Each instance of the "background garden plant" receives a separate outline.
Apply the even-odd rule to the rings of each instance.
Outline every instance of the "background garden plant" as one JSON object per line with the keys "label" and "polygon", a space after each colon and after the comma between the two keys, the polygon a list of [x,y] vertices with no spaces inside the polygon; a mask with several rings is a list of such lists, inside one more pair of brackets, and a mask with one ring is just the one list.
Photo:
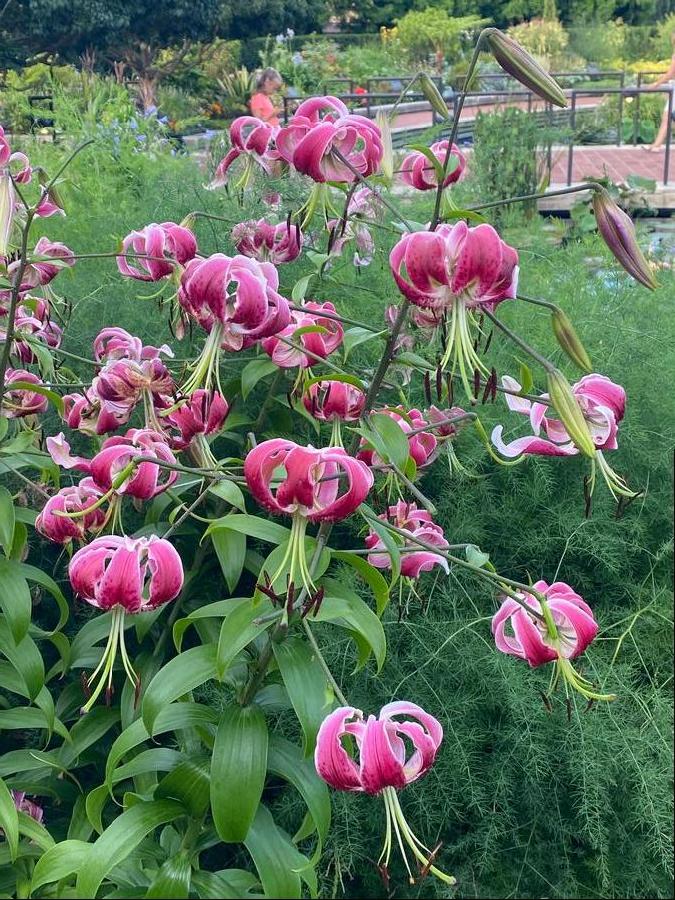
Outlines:
{"label": "background garden plant", "polygon": [[[500,695],[511,719],[502,729],[494,721],[491,730],[493,740],[520,758],[517,748],[526,740],[539,749],[532,757],[535,762],[520,774],[529,786],[528,803],[542,791],[541,778],[547,756],[564,739],[568,764],[577,759],[583,785],[590,769],[596,794],[585,792],[571,811],[567,802],[559,805],[559,824],[546,823],[551,840],[557,835],[566,861],[566,876],[580,893],[583,875],[570,859],[570,832],[594,851],[583,861],[598,892],[606,891],[610,866],[624,865],[625,882],[636,852],[619,863],[614,849],[606,846],[598,816],[602,803],[598,796],[607,781],[599,778],[600,758],[606,763],[613,740],[619,740],[613,717],[622,715],[636,729],[635,718],[662,737],[663,679],[654,669],[658,639],[645,658],[642,642],[637,645],[638,662],[621,669],[623,645],[633,637],[636,624],[662,639],[664,627],[656,614],[664,608],[654,574],[665,549],[658,544],[660,532],[652,522],[654,546],[652,562],[646,567],[642,549],[635,549],[635,573],[629,571],[621,539],[630,533],[633,546],[639,544],[644,520],[632,507],[616,527],[614,544],[607,534],[608,505],[598,497],[593,519],[583,525],[582,469],[572,494],[558,493],[551,464],[497,472],[477,455],[484,452],[480,440],[470,441],[475,428],[469,420],[457,437],[457,447],[468,445],[466,464],[491,473],[489,481],[448,481],[438,498],[424,500],[440,509],[449,543],[470,538],[472,545],[449,552],[459,554],[452,572],[458,586],[453,598],[454,579],[445,588],[430,574],[421,591],[428,618],[419,617],[415,597],[401,581],[394,585],[393,602],[384,610],[391,593],[387,580],[363,563],[364,556],[352,555],[339,547],[365,547],[355,525],[339,525],[335,539],[320,531],[315,545],[310,538],[295,547],[310,567],[310,590],[295,596],[285,581],[282,563],[288,533],[274,520],[260,517],[242,491],[242,470],[238,467],[254,435],[259,447],[267,436],[289,434],[300,444],[327,442],[327,430],[318,435],[312,422],[299,418],[301,394],[287,399],[286,392],[293,387],[293,377],[284,378],[265,354],[255,354],[243,364],[225,352],[221,354],[220,388],[231,406],[214,450],[222,468],[198,467],[186,461],[185,470],[168,468],[165,474],[180,476],[146,506],[125,504],[125,529],[140,537],[157,534],[177,545],[185,562],[187,591],[181,598],[182,607],[167,607],[160,618],[148,613],[135,630],[134,663],[140,678],[140,706],[135,706],[136,679],[121,688],[123,672],[116,674],[117,694],[111,708],[98,707],[78,721],[82,695],[79,679],[68,676],[63,683],[56,680],[65,670],[93,670],[102,650],[96,645],[108,630],[107,618],[96,616],[80,626],[80,610],[50,634],[54,622],[42,601],[35,609],[35,622],[24,635],[26,656],[16,650],[17,621],[11,618],[3,648],[9,664],[4,671],[9,693],[37,703],[8,710],[3,722],[22,731],[36,728],[40,739],[32,750],[19,746],[4,757],[2,772],[11,788],[45,800],[46,828],[42,831],[23,808],[16,815],[20,864],[10,876],[22,878],[18,891],[26,891],[30,880],[36,891],[58,893],[61,880],[66,892],[76,874],[80,891],[94,893],[104,881],[103,892],[155,895],[187,896],[190,889],[202,897],[229,891],[234,896],[259,890],[258,879],[268,896],[297,896],[300,890],[299,871],[313,889],[315,851],[328,839],[332,861],[329,873],[321,862],[318,870],[337,881],[363,867],[358,850],[343,834],[355,832],[348,818],[356,808],[360,829],[374,817],[370,806],[338,807],[338,828],[328,837],[328,796],[309,761],[317,729],[331,708],[331,692],[361,695],[365,715],[408,689],[401,685],[378,680],[375,667],[334,681],[346,664],[362,667],[372,654],[379,669],[384,660],[384,619],[390,647],[432,636],[437,631],[434,649],[425,649],[416,673],[408,660],[400,676],[406,686],[415,680],[422,696],[413,698],[435,715],[437,706],[445,711],[446,742],[449,727],[466,771],[459,776],[454,765],[444,779],[449,786],[462,777],[470,787],[475,780],[473,759],[481,745],[481,795],[475,795],[455,822],[448,822],[447,810],[432,812],[433,802],[423,815],[425,794],[416,796],[417,787],[406,790],[402,801],[418,835],[433,849],[441,826],[444,846],[439,856],[448,871],[457,871],[444,860],[454,860],[461,870],[459,889],[471,894],[476,877],[491,891],[489,858],[504,833],[478,827],[463,834],[456,822],[469,821],[474,810],[489,809],[492,787],[484,730],[478,745],[469,722],[496,705],[495,694]],[[627,624],[611,605],[604,612],[606,629],[615,626],[608,652],[591,657],[591,678],[607,682],[626,697],[636,696],[632,714],[607,708],[584,715],[573,694],[570,700],[569,722],[562,703],[556,703],[558,714],[550,719],[536,693],[535,685],[545,690],[548,681],[501,661],[489,641],[488,626],[494,593],[484,580],[508,588],[507,573],[522,572],[526,585],[551,566],[550,582],[563,554],[561,574],[570,564],[568,579],[579,591],[590,575],[573,555],[578,540],[579,556],[600,557],[604,568],[620,582],[631,613]],[[298,307],[316,291],[320,301],[334,300],[345,321],[339,368],[347,364],[367,397],[381,369],[386,394],[392,408],[403,403],[405,412],[435,400],[438,404],[467,403],[459,384],[450,398],[445,374],[438,376],[435,352],[418,345],[402,351],[388,373],[379,365],[376,345],[364,339],[383,331],[375,341],[387,338],[385,320],[372,326],[366,313],[372,301],[361,299],[380,287],[390,303],[393,284],[386,257],[357,277],[347,257],[327,267],[323,226],[317,215],[310,244],[287,275],[281,266],[279,295]],[[11,535],[7,539],[9,568],[23,567],[18,578],[32,578],[57,600],[62,619],[69,608],[59,585],[65,586],[62,563],[52,554],[50,568],[59,580],[52,581],[23,560],[30,515],[22,502],[39,509],[44,497],[32,499],[33,486],[21,484],[21,476],[46,468],[57,478],[47,456],[30,449],[33,436],[25,431],[4,446],[3,462],[9,470],[10,502],[14,493],[19,501]],[[425,489],[411,460],[412,446],[390,414],[362,420],[360,435],[344,427],[345,444],[356,447],[361,439],[375,451],[387,472],[378,474],[378,512],[386,505],[386,490],[398,476],[404,491]],[[41,375],[51,383],[45,395],[59,407],[55,394],[87,387],[96,369],[86,363],[97,328],[85,327],[90,316],[96,319],[97,297],[89,305],[79,304],[80,324],[77,328],[77,311],[69,326],[76,336],[64,347],[57,373],[46,370]],[[246,212],[224,198],[217,198],[209,216],[187,217],[198,234],[200,250],[234,255],[228,232],[238,221],[263,215],[257,186],[244,201]],[[536,561],[530,546],[514,545],[504,519],[525,502],[519,492],[531,495],[533,490],[542,494],[541,516],[561,515],[565,504],[573,496],[574,510],[565,509],[559,534],[537,534]],[[148,310],[157,298],[157,284],[148,286],[136,281],[130,293],[133,324],[153,345],[159,344],[156,327],[139,328],[135,310]],[[649,838],[642,858],[663,856],[664,822],[661,803],[640,822]],[[524,332],[536,345],[550,313],[529,306],[512,314]],[[429,677],[446,657],[449,648],[463,660],[456,670],[456,682],[442,696]],[[645,742],[631,746],[624,731],[621,754],[629,750],[634,756],[629,770],[638,781],[634,795],[654,805],[653,786],[638,783],[645,776],[636,758]],[[504,547],[495,563],[503,577],[496,577],[478,543],[492,550],[494,522],[503,522]],[[164,197],[157,196],[152,214],[134,222],[122,221],[118,238],[153,221],[165,222]],[[25,669],[28,647],[39,647],[48,661],[45,694],[40,683],[40,668]],[[364,508],[368,526],[375,529],[396,561],[396,532],[383,530],[376,517]],[[499,399],[493,408],[476,405],[474,411],[488,422],[506,420],[506,404]],[[542,878],[539,860],[529,869],[519,853],[520,874],[515,874],[510,889],[526,879]],[[309,363],[322,380],[346,376],[328,367],[331,353]],[[288,211],[300,209],[306,184],[298,180],[285,195]],[[495,335],[491,352],[504,368],[513,367],[512,352]],[[174,344],[178,362],[167,360],[176,381],[181,380],[183,362],[197,354],[181,350],[186,344]],[[8,856],[13,854],[14,802],[4,804]],[[406,220],[429,218],[431,201],[422,201],[404,212]],[[152,160],[136,160],[130,154],[127,175],[136,168],[152,182]],[[292,830],[303,821],[297,841],[305,857],[274,822],[280,822]],[[74,277],[91,278],[81,267],[99,265],[106,260],[77,259]],[[49,548],[31,537],[30,546],[36,560],[50,558]],[[481,498],[494,515],[477,525],[474,508]],[[156,854],[144,837],[160,826],[162,833]],[[480,840],[482,853],[463,858],[462,846]],[[103,831],[96,845],[97,870],[83,841],[91,844],[97,831]],[[163,300],[170,300],[177,287],[170,276],[167,284],[161,283]],[[621,316],[631,288],[622,287],[615,315]],[[402,369],[413,369],[409,388],[397,388]],[[547,275],[533,275],[528,291],[536,295]],[[476,708],[464,711],[458,699],[467,690]],[[51,361],[35,342],[27,341],[45,367]],[[109,800],[111,793],[121,798],[126,810],[119,815]],[[292,791],[277,791],[281,781],[289,781],[299,792],[302,804]],[[430,876],[421,881],[421,891],[433,893],[437,890]],[[379,225],[404,229],[399,220],[388,215]],[[477,693],[476,685],[483,685],[491,694],[486,706]],[[94,456],[93,445],[87,439],[80,445],[84,457]],[[111,237],[101,252],[113,256],[119,251]],[[312,330],[287,338],[305,346]],[[107,757],[104,783],[96,784],[97,769]],[[605,342],[604,330],[591,347],[594,358]],[[161,418],[167,408],[160,404],[143,412]],[[179,222],[196,206],[191,202],[173,217]],[[316,641],[323,645],[325,663],[333,673],[328,681]],[[72,195],[82,156],[72,163]],[[18,587],[17,607],[25,611],[25,589]],[[70,273],[58,273],[52,288],[55,293]],[[515,775],[500,760],[499,769],[512,784]],[[651,888],[662,890],[664,876],[654,874]],[[393,863],[390,875],[399,886],[404,879]],[[187,345],[202,346],[196,332],[186,337]],[[631,482],[644,483],[644,471],[631,472]],[[630,577],[639,588],[631,598],[625,580]],[[457,695],[455,714],[448,715],[448,698]],[[58,298],[51,297],[53,310],[68,311]],[[45,429],[54,433],[63,426],[45,420]],[[646,678],[650,682],[646,699],[638,680]],[[141,256],[136,262],[139,268],[157,261]],[[305,617],[298,622],[290,607],[297,605]],[[324,543],[334,549],[330,562],[320,545]],[[110,310],[111,325],[121,325],[116,310]],[[644,292],[634,295],[636,302],[652,302]],[[121,177],[114,163],[109,167],[110,179]],[[458,577],[456,566],[464,566],[469,578]],[[397,341],[394,333],[386,345],[391,353]],[[448,633],[434,624],[454,622]],[[225,592],[242,596],[240,600],[222,599]],[[84,255],[76,239],[79,229],[69,243]],[[44,737],[53,734],[53,744],[45,750]],[[104,489],[123,487],[112,478]],[[154,732],[163,743],[158,747],[149,738]],[[52,719],[47,694],[56,702]],[[141,391],[152,394],[151,383],[144,382]],[[435,471],[445,471],[443,459],[437,460]],[[418,817],[414,821],[406,805],[410,802]],[[554,254],[543,271],[556,267]],[[381,251],[399,240],[395,233]],[[35,871],[31,862],[44,853]],[[475,517],[465,535],[468,515]],[[587,861],[597,851],[597,865]],[[65,771],[77,779],[57,777]],[[376,896],[376,881],[367,888]],[[279,545],[268,557],[269,544]],[[213,218],[223,212],[228,222]],[[373,837],[372,848],[379,846],[379,837]],[[584,588],[583,595],[592,602],[591,593]],[[286,618],[292,626],[288,635],[285,630]],[[631,458],[622,445],[622,459]],[[142,852],[133,855],[134,841]],[[322,337],[321,326],[316,328],[315,337]],[[410,225],[419,234],[424,226]],[[539,816],[531,824],[533,836]],[[143,300],[146,291],[156,297]],[[527,376],[527,364],[518,373]],[[645,590],[654,592],[645,602]],[[373,700],[382,692],[382,704]],[[344,160],[340,169],[347,179]],[[479,401],[486,385],[480,384]],[[335,637],[345,630],[344,641]],[[565,366],[559,354],[555,363]],[[146,459],[140,466],[156,464]],[[444,502],[452,513],[443,513]],[[550,732],[551,748],[545,749]],[[265,639],[275,633],[274,643]],[[262,794],[265,805],[257,807]],[[168,249],[169,259],[178,257]],[[532,384],[527,392],[537,393]]]}

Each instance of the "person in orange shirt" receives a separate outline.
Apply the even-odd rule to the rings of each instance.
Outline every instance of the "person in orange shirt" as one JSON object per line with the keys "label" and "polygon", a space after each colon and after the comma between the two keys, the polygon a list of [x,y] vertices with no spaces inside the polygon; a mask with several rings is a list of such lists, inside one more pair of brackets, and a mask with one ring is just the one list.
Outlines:
{"label": "person in orange shirt", "polygon": [[256,82],[256,90],[249,101],[249,105],[252,115],[271,125],[275,126],[281,124],[278,115],[283,111],[282,107],[276,107],[273,103],[271,98],[273,94],[278,93],[282,85],[282,79],[278,71],[273,68],[266,68],[259,75]]}

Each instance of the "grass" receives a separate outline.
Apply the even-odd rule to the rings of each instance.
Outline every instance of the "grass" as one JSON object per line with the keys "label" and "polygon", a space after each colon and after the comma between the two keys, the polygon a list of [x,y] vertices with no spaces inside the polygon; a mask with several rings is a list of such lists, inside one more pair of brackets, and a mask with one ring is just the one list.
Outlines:
{"label": "grass", "polygon": [[[568,581],[592,604],[602,628],[586,663],[586,673],[619,695],[617,702],[589,711],[574,697],[569,712],[561,697],[549,714],[538,696],[548,677],[494,651],[488,626],[496,601],[479,581],[463,575],[440,580],[432,572],[420,582],[426,613],[413,601],[400,622],[394,603],[385,615],[389,657],[380,675],[370,668],[354,676],[354,647],[335,632],[317,630],[333,670],[352,702],[368,712],[395,698],[411,698],[442,719],[447,734],[436,765],[427,778],[402,793],[402,804],[416,833],[432,845],[442,840],[441,864],[459,878],[454,893],[429,879],[409,889],[397,863],[391,875],[399,897],[665,897],[671,895],[671,707],[672,691],[671,594],[671,458],[674,435],[675,322],[671,308],[675,278],[663,271],[660,288],[650,295],[616,269],[597,237],[555,248],[539,220],[526,226],[513,221],[505,236],[521,248],[522,291],[557,301],[573,319],[597,369],[625,386],[630,403],[611,462],[647,493],[618,521],[602,484],[597,489],[592,518],[583,520],[582,460],[531,460],[508,470],[492,464],[469,429],[457,439],[456,452],[472,476],[452,478],[440,463],[420,483],[439,508],[439,519],[450,542],[469,541],[488,551],[499,570],[513,577]],[[116,161],[101,147],[80,157],[71,169],[68,218],[46,221],[44,231],[80,252],[111,252],[123,235],[152,221],[179,220],[194,208],[235,220],[265,214],[261,203],[241,208],[223,193],[203,191],[204,175],[187,159],[138,153]],[[88,357],[93,336],[103,325],[120,324],[155,345],[171,338],[150,286],[120,278],[112,259],[83,260],[54,285],[74,304],[65,349]],[[383,890],[372,861],[378,857],[384,820],[379,803],[363,796],[335,795],[333,832],[321,866],[324,896],[379,897]],[[378,325],[385,304],[399,301],[388,270],[386,232],[377,232],[378,252],[371,268],[359,274],[340,261],[313,293],[351,315]],[[556,347],[545,311],[515,301],[500,306],[499,315],[576,377]],[[201,252],[232,252],[228,224],[201,219],[197,226]],[[498,402],[479,410],[487,430],[504,421],[507,440],[523,431],[523,421]],[[498,334],[490,352],[498,370],[518,374],[518,357]],[[306,259],[281,270],[282,289],[288,296],[295,281],[310,270]],[[283,815],[296,815],[291,791],[277,801]],[[355,350],[354,361],[367,366],[372,362],[369,346]],[[591,257],[604,257],[606,268],[597,276],[586,262]],[[344,545],[357,546],[362,537],[342,527]],[[71,362],[76,377],[91,375],[89,368]],[[423,221],[426,212],[413,204],[408,215]],[[416,376],[410,399],[423,403]],[[190,357],[189,339],[176,355]]]}

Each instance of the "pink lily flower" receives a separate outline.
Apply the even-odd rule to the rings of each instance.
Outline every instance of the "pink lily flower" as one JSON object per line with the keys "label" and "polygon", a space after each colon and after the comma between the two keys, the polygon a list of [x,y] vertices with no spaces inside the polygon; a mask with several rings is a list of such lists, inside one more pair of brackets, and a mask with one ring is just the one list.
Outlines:
{"label": "pink lily flower", "polygon": [[289,440],[277,438],[261,442],[247,454],[244,463],[244,475],[251,494],[260,505],[274,515],[287,515],[292,517],[292,526],[286,554],[272,580],[273,585],[289,566],[289,592],[300,582],[311,596],[316,590],[305,556],[305,535],[308,522],[336,522],[352,514],[365,499],[374,481],[372,473],[363,463],[349,456],[342,447],[317,448],[300,446]]}
{"label": "pink lily flower", "polygon": [[156,357],[138,362],[132,359],[121,359],[109,362],[92,381],[92,392],[104,402],[110,403],[114,406],[134,406],[145,393],[151,401],[153,397],[171,393],[174,387],[172,375],[160,358]]}
{"label": "pink lily flower", "polygon": [[[373,476],[365,464],[349,456],[343,448],[316,449],[310,446],[302,447],[289,440],[278,438],[265,441],[249,451],[244,463],[244,474],[250,491],[259,504],[273,514],[298,516],[313,522],[334,522],[345,518],[353,513],[365,498],[373,484]],[[346,489],[342,483],[342,478],[330,476],[344,476],[347,481]],[[273,477],[279,482],[272,488]],[[279,474],[280,468],[285,474]]]}
{"label": "pink lily flower", "polygon": [[[341,323],[335,319],[323,317],[321,312],[336,313],[335,306],[329,302],[321,303],[309,301],[304,304],[302,311],[292,311],[291,322],[281,331],[261,341],[261,347],[279,368],[308,368],[317,363],[316,356],[325,359],[341,345],[344,337],[344,331]],[[293,342],[296,346],[289,346],[284,340]],[[304,353],[300,347],[309,352]]]}
{"label": "pink lily flower", "polygon": [[442,438],[450,438],[455,436],[463,423],[459,422],[455,424],[446,420],[457,418],[465,414],[465,410],[460,407],[453,406],[450,409],[442,410],[432,405],[426,412],[426,417],[429,423],[435,426],[435,432]]}
{"label": "pink lily flower", "polygon": [[484,224],[471,228],[462,220],[453,225],[440,225],[434,232],[422,231],[404,235],[390,253],[390,264],[394,278],[401,292],[414,305],[442,313],[448,311],[448,332],[446,349],[441,364],[444,369],[450,362],[453,370],[458,367],[468,398],[473,399],[471,380],[476,369],[487,378],[491,373],[474,348],[474,335],[479,332],[473,313],[483,308],[492,310],[503,300],[516,297],[518,277],[518,253],[502,240],[492,226]]}
{"label": "pink lily flower", "polygon": [[7,418],[19,418],[44,412],[48,405],[47,397],[40,393],[25,387],[19,387],[12,389],[11,385],[15,382],[20,382],[43,386],[41,379],[33,373],[22,369],[7,369],[5,375],[5,390],[2,415]]}
{"label": "pink lily flower", "polygon": [[52,191],[43,191],[41,198],[35,210],[35,215],[40,218],[47,218],[57,214],[62,216],[66,215],[65,211],[61,206],[55,195]]}
{"label": "pink lily flower", "polygon": [[[117,257],[118,269],[122,275],[142,281],[155,282],[172,275],[177,265],[182,266],[194,258],[197,252],[197,244],[194,234],[187,228],[172,222],[165,222],[160,224],[152,223],[138,231],[134,231],[125,237],[122,243],[122,255]],[[126,258],[130,255],[138,255],[137,262]]]}
{"label": "pink lily flower", "polygon": [[[438,185],[438,178],[435,168],[427,157],[419,151],[413,151],[405,157],[401,166],[401,177],[403,182],[416,189],[422,191],[436,189]],[[444,188],[460,179],[465,171],[466,159],[457,145],[453,143],[451,153],[456,159],[456,163],[451,159],[448,166],[448,171],[443,183]],[[444,164],[449,142],[445,139],[431,145],[430,149],[440,164]]]}
{"label": "pink lily flower", "polygon": [[[38,240],[33,251],[34,256],[45,258],[29,262],[24,271],[21,289],[23,291],[50,283],[59,273],[64,268],[74,266],[76,261],[75,253],[63,243],[51,241],[44,236]],[[10,277],[20,264],[16,261],[9,266],[8,270]]]}
{"label": "pink lily flower", "polygon": [[[58,348],[61,344],[63,333],[61,328],[50,319],[47,304],[38,299],[35,312],[26,306],[20,306],[17,311],[12,351],[23,363],[36,363],[36,357],[31,346],[29,339],[40,342],[51,348]],[[5,340],[6,332],[1,323],[2,314],[0,311],[0,339]],[[23,297],[23,302],[36,300],[37,298]]]}
{"label": "pink lily flower", "polygon": [[232,238],[238,253],[262,262],[269,262],[275,265],[292,262],[300,255],[303,243],[303,235],[298,225],[292,226],[289,221],[274,225],[261,218],[257,222],[252,220],[235,225],[232,231]]}
{"label": "pink lily flower", "polygon": [[[375,410],[379,414],[385,414],[394,420],[408,437],[409,452],[418,469],[430,464],[435,457],[438,441],[430,430],[420,430],[429,425],[420,410],[414,409],[407,411],[401,406],[391,409]],[[364,438],[361,442],[361,448],[356,457],[370,466],[387,467],[386,464]]]}
{"label": "pink lily flower", "polygon": [[353,264],[358,267],[366,267],[370,265],[374,257],[375,245],[371,232],[367,226],[357,220],[348,220],[343,227],[338,219],[332,219],[327,223],[326,227],[330,235],[329,243],[330,247],[330,256],[335,257],[340,257],[345,249],[350,243],[354,242]]}
{"label": "pink lily flower", "polygon": [[[18,152],[12,153],[3,129],[0,125],[0,260],[6,255],[13,224],[17,201],[17,197],[13,182],[28,183],[31,179],[32,171],[28,159],[25,154]],[[22,167],[17,171],[11,172],[10,167],[17,163]]]}
{"label": "pink lily flower", "polygon": [[253,116],[240,116],[232,122],[229,133],[232,146],[230,150],[217,166],[215,174],[209,188],[213,189],[225,186],[228,182],[228,172],[233,163],[241,156],[245,157],[246,163],[243,176],[237,184],[238,188],[246,187],[252,174],[254,165],[259,166],[265,174],[270,175],[278,157],[273,149],[273,142],[278,130],[278,126],[272,126]]}
{"label": "pink lily flower", "polygon": [[[572,392],[580,407],[596,449],[590,485],[590,494],[594,486],[596,462],[612,494],[617,500],[621,497],[633,498],[638,495],[629,489],[624,479],[615,472],[604,458],[604,451],[617,449],[618,427],[625,414],[626,400],[625,390],[605,376],[598,374],[588,374],[572,386]],[[516,439],[507,444],[503,440],[503,426],[499,425],[494,428],[491,436],[493,445],[504,456],[510,459],[524,455],[573,456],[579,453],[562,422],[547,414],[552,410],[547,402],[538,403],[508,393],[504,395],[509,409],[529,417],[533,435]],[[521,391],[521,385],[509,376],[503,376],[502,385],[511,391]],[[541,401],[549,401],[548,394],[541,394]],[[542,426],[546,436],[541,436]]]}
{"label": "pink lily flower", "polygon": [[[36,519],[35,526],[38,532],[55,543],[66,544],[73,540],[84,541],[87,533],[98,533],[106,524],[108,517],[102,508],[96,505],[104,494],[90,477],[84,477],[79,484],[65,487],[49,499]],[[80,513],[76,516],[65,516],[58,513]]]}
{"label": "pink lily flower", "polygon": [[102,329],[95,339],[93,344],[94,356],[97,362],[108,362],[121,359],[131,359],[139,362],[164,355],[171,358],[175,355],[167,343],[158,348],[151,346],[144,346],[140,338],[132,335],[123,328],[115,326]]}
{"label": "pink lily flower", "polygon": [[[566,583],[556,582],[549,586],[545,581],[541,580],[533,584],[533,589],[544,595],[559,634],[554,639],[550,636],[545,622],[530,616],[516,600],[507,597],[492,620],[492,630],[497,648],[502,652],[516,656],[527,661],[532,668],[560,658],[572,659],[582,654],[594,639],[599,629],[589,605]],[[531,594],[521,594],[526,605],[537,612],[541,612],[541,603]],[[511,625],[512,635],[506,633],[507,624]]]}
{"label": "pink lily flower", "polygon": [[[443,550],[449,547],[442,528],[433,521],[429,512],[419,508],[414,504],[402,500],[393,506],[389,506],[388,513],[378,516],[382,521],[391,523],[400,529],[410,532],[412,538],[418,538]],[[401,557],[401,576],[416,579],[423,572],[429,571],[438,565],[449,573],[448,561],[442,556],[421,548],[412,540],[404,539],[404,552]],[[371,530],[365,540],[366,547],[373,552],[368,555],[367,561],[376,568],[391,569],[391,558],[382,539],[375,531]]]}
{"label": "pink lily flower", "polygon": [[215,254],[206,259],[195,259],[188,263],[182,275],[178,296],[181,306],[208,332],[217,330],[218,344],[227,349],[238,350],[252,346],[257,340],[281,331],[290,322],[290,312],[287,300],[278,293],[278,273],[271,263],[253,260],[241,255],[230,257],[223,254]]}
{"label": "pink lily flower", "polygon": [[[100,451],[90,460],[80,457],[73,457],[70,453],[70,447],[63,434],[46,439],[47,450],[56,464],[67,469],[76,468],[91,475],[96,485],[107,494],[126,495],[142,500],[148,500],[170,487],[178,478],[178,471],[165,469],[158,463],[150,461],[134,462],[137,456],[154,457],[160,462],[176,465],[176,459],[168,446],[164,435],[150,429],[132,429],[123,436],[112,436],[105,440]],[[119,478],[128,470],[125,477]]]}
{"label": "pink lily flower", "polygon": [[[439,721],[412,702],[399,701],[385,705],[377,718],[371,714],[366,720],[361,710],[348,706],[339,707],[325,718],[318,732],[315,753],[315,767],[320,777],[335,789],[373,795],[382,794],[388,823],[385,842],[378,864],[386,877],[391,852],[392,833],[396,833],[411,883],[415,883],[403,846],[403,839],[420,864],[423,872],[429,871],[448,884],[454,884],[456,880],[433,866],[434,854],[414,836],[401,810],[397,792],[424,775],[432,766],[443,738],[443,730]],[[347,752],[341,740],[348,736],[352,738],[358,750],[358,762]],[[410,744],[414,748],[411,755],[407,749]]]}
{"label": "pink lily flower", "polygon": [[73,589],[78,596],[99,609],[112,610],[112,623],[107,645],[98,666],[86,683],[89,688],[101,672],[98,683],[82,712],[89,712],[106,683],[108,698],[111,694],[113,668],[119,645],[126,674],[139,692],[140,684],[126,651],[124,633],[125,613],[135,614],[156,608],[176,598],[183,588],[184,576],[180,556],[170,542],[156,536],[133,538],[110,535],[97,538],[74,554],[68,572]]}
{"label": "pink lily flower", "polygon": [[42,824],[44,817],[44,811],[42,807],[27,798],[24,791],[11,790],[12,799],[17,810],[26,814],[40,824]]}
{"label": "pink lily flower", "polygon": [[203,389],[197,389],[193,394],[166,416],[166,420],[178,430],[178,436],[172,438],[172,445],[175,449],[180,450],[187,448],[196,436],[216,434],[221,430],[229,411],[229,406],[226,399],[216,391],[207,391]]}
{"label": "pink lily flower", "polygon": [[361,416],[365,402],[365,395],[361,389],[351,384],[337,380],[327,378],[309,385],[303,397],[303,402],[306,409],[312,416],[320,421],[330,422],[336,420],[351,422],[357,421]]}
{"label": "pink lily flower", "polygon": [[600,694],[592,689],[592,684],[575,671],[570,661],[583,653],[596,637],[598,625],[588,604],[565,582],[555,582],[550,585],[540,579],[531,588],[544,597],[544,603],[530,593],[518,593],[521,602],[511,597],[506,597],[492,620],[492,630],[497,648],[502,652],[526,660],[532,669],[553,661],[556,666],[553,688],[561,677],[574,689],[590,700],[613,700],[615,695]]}
{"label": "pink lily flower", "polygon": [[[277,147],[280,153],[297,171],[310,177],[317,183],[331,182],[353,183],[356,177],[353,169],[363,178],[375,173],[379,170],[384,151],[379,127],[369,119],[359,115],[347,114],[334,121],[327,117],[317,124],[305,126],[294,119],[287,128],[282,128],[277,136]],[[341,160],[337,153],[344,157],[348,162]],[[294,129],[287,137],[287,129]],[[299,128],[305,133],[300,137]]]}
{"label": "pink lily flower", "polygon": [[103,400],[92,387],[88,387],[82,394],[72,393],[63,396],[64,411],[63,418],[69,428],[90,435],[100,435],[112,432],[121,426],[127,423],[135,407],[136,399],[126,403],[114,403]]}

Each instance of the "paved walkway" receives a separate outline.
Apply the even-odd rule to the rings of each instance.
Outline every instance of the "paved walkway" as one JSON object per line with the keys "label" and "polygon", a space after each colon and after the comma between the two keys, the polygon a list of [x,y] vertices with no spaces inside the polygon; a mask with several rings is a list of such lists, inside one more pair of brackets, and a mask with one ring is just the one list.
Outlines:
{"label": "paved walkway", "polygon": [[[659,183],[664,182],[665,150],[655,154],[648,152],[640,146],[625,145],[620,147],[612,146],[574,146],[573,157],[572,182],[578,182],[589,178],[607,176],[614,182],[624,181],[628,175],[636,175],[652,179]],[[561,184],[567,182],[568,150],[564,147],[554,147],[551,183]],[[675,141],[671,149],[670,170],[669,175],[675,183]]]}
{"label": "paved walkway", "polygon": [[[545,102],[533,97],[529,106],[527,101],[512,101],[504,100],[496,102],[483,102],[477,105],[468,105],[464,107],[460,116],[460,121],[469,121],[475,119],[479,112],[492,112],[509,106],[530,111],[545,111]],[[399,113],[392,124],[393,129],[432,127],[433,119],[431,108],[426,109]],[[577,108],[592,108],[598,106],[603,98],[597,97],[577,97]]]}

